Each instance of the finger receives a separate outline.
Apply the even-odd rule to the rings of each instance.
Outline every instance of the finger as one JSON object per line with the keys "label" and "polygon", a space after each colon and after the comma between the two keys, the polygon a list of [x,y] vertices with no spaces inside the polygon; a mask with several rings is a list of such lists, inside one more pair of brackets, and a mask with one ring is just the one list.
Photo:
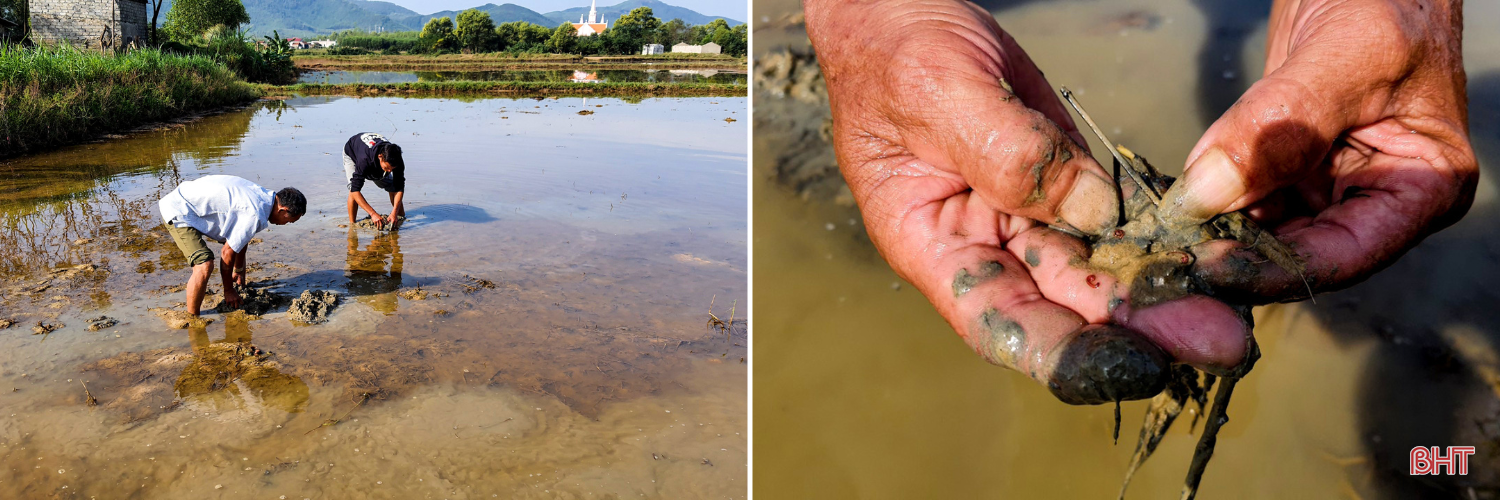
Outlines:
{"label": "finger", "polygon": [[1333,191],[1342,197],[1316,216],[1291,220],[1276,229],[1276,236],[1295,250],[1306,262],[1305,274],[1298,276],[1235,242],[1217,241],[1202,244],[1193,250],[1201,259],[1195,272],[1212,286],[1243,295],[1244,300],[1255,302],[1307,297],[1309,290],[1316,292],[1336,290],[1360,281],[1389,264],[1441,225],[1434,222],[1456,211],[1461,214],[1467,207],[1467,198],[1458,193],[1464,186],[1422,164],[1420,160],[1377,155],[1340,180]]}
{"label": "finger", "polygon": [[[918,158],[942,170],[958,174],[992,206],[1005,213],[1055,224],[1066,224],[1084,232],[1097,233],[1113,227],[1117,217],[1116,192],[1108,174],[1062,126],[1072,127],[1051,87],[1020,47],[1003,35],[991,21],[988,35],[955,34],[901,47],[889,72],[887,93],[895,99],[890,115],[899,141]],[[946,45],[973,46],[975,36],[992,45],[977,64],[969,57],[940,57],[932,48]]]}
{"label": "finger", "polygon": [[1008,251],[1027,266],[1038,288],[1046,298],[1078,313],[1090,323],[1114,323],[1139,333],[1142,337],[1164,350],[1172,360],[1221,373],[1244,360],[1250,328],[1233,309],[1221,302],[1199,295],[1192,295],[1150,306],[1132,307],[1131,286],[1122,283],[1112,274],[1089,265],[1090,250],[1083,241],[1050,228],[1039,227],[1025,231],[1007,243]]}
{"label": "finger", "polygon": [[[1385,117],[1386,108],[1375,104],[1387,102],[1404,65],[1370,61],[1368,56],[1346,54],[1348,47],[1385,47],[1381,44],[1369,45],[1355,39],[1333,44],[1307,44],[1252,87],[1208,129],[1190,154],[1184,176],[1164,194],[1163,217],[1178,224],[1198,224],[1217,214],[1238,210],[1276,190],[1299,181],[1327,155],[1333,142],[1348,129],[1360,123],[1373,123]],[[1368,37],[1384,36],[1377,30],[1368,30]]]}
{"label": "finger", "polygon": [[[978,198],[962,192],[945,200],[921,205],[901,215],[898,221],[871,224],[872,237],[899,275],[915,285],[975,352],[991,363],[1018,370],[1049,387],[1061,400],[1078,404],[1094,404],[1116,400],[1142,399],[1157,394],[1164,385],[1169,362],[1160,350],[1133,333],[1111,330],[1084,334],[1089,322],[1075,312],[1044,297],[1024,264],[1001,246],[1001,236],[1025,231],[1035,225],[1020,218],[997,217],[993,208]],[[1059,363],[1094,362],[1108,359],[1108,370],[1087,370],[1072,366],[1059,367]],[[881,185],[905,193],[922,191],[899,185],[915,181],[904,179]],[[872,198],[886,203],[891,199],[877,192]]]}

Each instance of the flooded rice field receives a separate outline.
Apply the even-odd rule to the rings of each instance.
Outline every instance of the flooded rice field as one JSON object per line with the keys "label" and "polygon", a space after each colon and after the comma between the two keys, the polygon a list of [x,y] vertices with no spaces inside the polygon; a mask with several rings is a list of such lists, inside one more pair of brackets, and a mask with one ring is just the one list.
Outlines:
{"label": "flooded rice field", "polygon": [[[767,86],[757,73],[754,181],[756,281],[755,492],[770,498],[1116,498],[1131,457],[1146,401],[1125,402],[1120,443],[1112,444],[1113,406],[1068,406],[1024,375],[988,364],[965,345],[919,292],[895,276],[864,234],[862,219],[836,171],[819,129],[817,82],[792,73],[789,81]],[[1256,308],[1257,332],[1262,354],[1255,371],[1240,383],[1200,490],[1200,498],[1500,498],[1500,317],[1493,307],[1500,299],[1500,202],[1495,193],[1500,153],[1500,31],[1487,21],[1500,17],[1500,3],[1467,2],[1465,41],[1472,137],[1483,171],[1473,208],[1461,222],[1429,238],[1386,271],[1357,286],[1304,303]],[[1054,84],[1073,88],[1106,132],[1174,175],[1203,131],[1261,72],[1269,1],[1128,0],[1122,1],[984,1]],[[1131,482],[1129,498],[1177,497],[1198,436],[1179,424]],[[755,1],[756,59],[807,46],[795,0]],[[1469,476],[1409,476],[1408,453],[1417,446],[1473,445]]]}
{"label": "flooded rice field", "polygon": [[[319,97],[270,101],[185,123],[0,163],[0,478],[0,498],[743,498],[746,494],[746,124],[747,99],[415,99]],[[326,324],[293,323],[283,304],[259,315],[206,313],[208,326],[174,330],[156,312],[182,308],[187,263],[161,224],[155,202],[181,182],[212,174],[239,175],[269,188],[296,186],[308,196],[308,213],[299,222],[262,231],[247,250],[251,286],[290,299],[307,290],[331,290],[342,296]],[[408,170],[407,225],[390,233],[347,227],[341,148],[350,135],[376,131],[403,147]],[[728,331],[706,327],[711,299],[718,317],[739,313]],[[388,212],[386,197],[364,190],[377,210]]]}
{"label": "flooded rice field", "polygon": [[339,84],[363,83],[367,84],[463,81],[563,82],[629,82],[747,84],[747,75],[742,71],[733,71],[709,69],[647,70],[611,69],[549,69],[541,70],[457,71],[363,71],[325,70],[303,71],[298,78],[298,83]]}

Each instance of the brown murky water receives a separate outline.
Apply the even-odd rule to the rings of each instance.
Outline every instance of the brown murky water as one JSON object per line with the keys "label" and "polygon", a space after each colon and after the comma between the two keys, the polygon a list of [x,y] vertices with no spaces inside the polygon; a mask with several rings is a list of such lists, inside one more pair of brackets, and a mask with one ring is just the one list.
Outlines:
{"label": "brown murky water", "polygon": [[[1146,402],[1125,403],[1121,444],[1112,445],[1113,407],[1068,407],[1023,375],[989,365],[965,346],[918,292],[895,277],[864,236],[859,212],[846,199],[806,170],[775,164],[779,157],[814,163],[825,158],[799,149],[818,136],[768,133],[805,117],[773,106],[771,97],[758,92],[754,176],[756,282],[755,492],[773,498],[1115,498],[1129,460]],[[1500,498],[1500,316],[1493,305],[1500,302],[1500,205],[1495,189],[1500,159],[1500,28],[1500,3],[1467,2],[1465,44],[1471,99],[1471,132],[1485,172],[1472,210],[1461,223],[1428,239],[1392,267],[1362,284],[1308,303],[1257,308],[1257,331],[1263,354],[1254,372],[1240,384],[1201,487],[1200,498]],[[1127,0],[1121,1],[984,1],[1056,85],[1072,87],[1107,133],[1175,175],[1202,130],[1260,74],[1268,1]],[[1178,424],[1133,480],[1130,498],[1176,498],[1197,438]],[[793,17],[800,4],[786,0],[756,0],[754,26],[757,52],[805,46],[805,36]],[[1407,453],[1416,446],[1473,445],[1479,448],[1468,477],[1410,477]]]}
{"label": "brown murky water", "polygon": [[[744,497],[746,493],[746,194],[745,99],[414,99],[318,97],[268,102],[174,127],[0,163],[0,318],[18,322],[0,332],[0,498],[623,498]],[[268,187],[297,186],[309,196],[309,214],[297,223],[264,231],[248,253],[251,281],[290,298],[307,289],[335,289],[344,299],[325,325],[294,325],[282,308],[260,317],[212,314],[208,327],[174,331],[148,309],[181,307],[185,262],[161,226],[155,200],[183,180],[219,173],[243,176]],[[359,131],[378,131],[404,147],[409,169],[408,224],[390,235],[347,228],[340,156],[344,140]],[[730,333],[706,328],[708,305],[716,296],[714,312],[724,318],[737,301],[739,317]],[[89,332],[87,319],[103,314],[120,324]],[[32,335],[37,321],[65,326],[46,335]]]}

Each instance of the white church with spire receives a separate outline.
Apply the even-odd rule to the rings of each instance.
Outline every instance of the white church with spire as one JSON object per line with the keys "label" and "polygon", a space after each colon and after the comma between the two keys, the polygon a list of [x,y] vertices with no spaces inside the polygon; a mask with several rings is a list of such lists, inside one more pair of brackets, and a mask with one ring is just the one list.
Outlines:
{"label": "white church with spire", "polygon": [[607,27],[607,23],[600,20],[597,15],[596,6],[597,0],[591,0],[591,6],[587,17],[583,18],[577,23],[572,23],[575,29],[577,36],[591,36],[603,33]]}

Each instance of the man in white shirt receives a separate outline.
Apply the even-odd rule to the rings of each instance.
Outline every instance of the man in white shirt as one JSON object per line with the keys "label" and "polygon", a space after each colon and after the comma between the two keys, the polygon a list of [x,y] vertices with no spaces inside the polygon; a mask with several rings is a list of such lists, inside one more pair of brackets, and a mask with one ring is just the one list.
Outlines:
{"label": "man in white shirt", "polygon": [[192,268],[192,274],[186,286],[188,312],[194,316],[198,315],[205,293],[206,284],[213,267],[213,255],[203,241],[204,236],[224,243],[221,253],[220,272],[223,280],[225,301],[232,307],[238,307],[241,300],[233,285],[245,285],[245,256],[249,242],[256,233],[267,228],[269,224],[282,225],[297,221],[306,212],[306,199],[298,189],[288,187],[274,193],[243,178],[225,175],[211,175],[183,183],[159,201],[159,208],[171,234]]}

